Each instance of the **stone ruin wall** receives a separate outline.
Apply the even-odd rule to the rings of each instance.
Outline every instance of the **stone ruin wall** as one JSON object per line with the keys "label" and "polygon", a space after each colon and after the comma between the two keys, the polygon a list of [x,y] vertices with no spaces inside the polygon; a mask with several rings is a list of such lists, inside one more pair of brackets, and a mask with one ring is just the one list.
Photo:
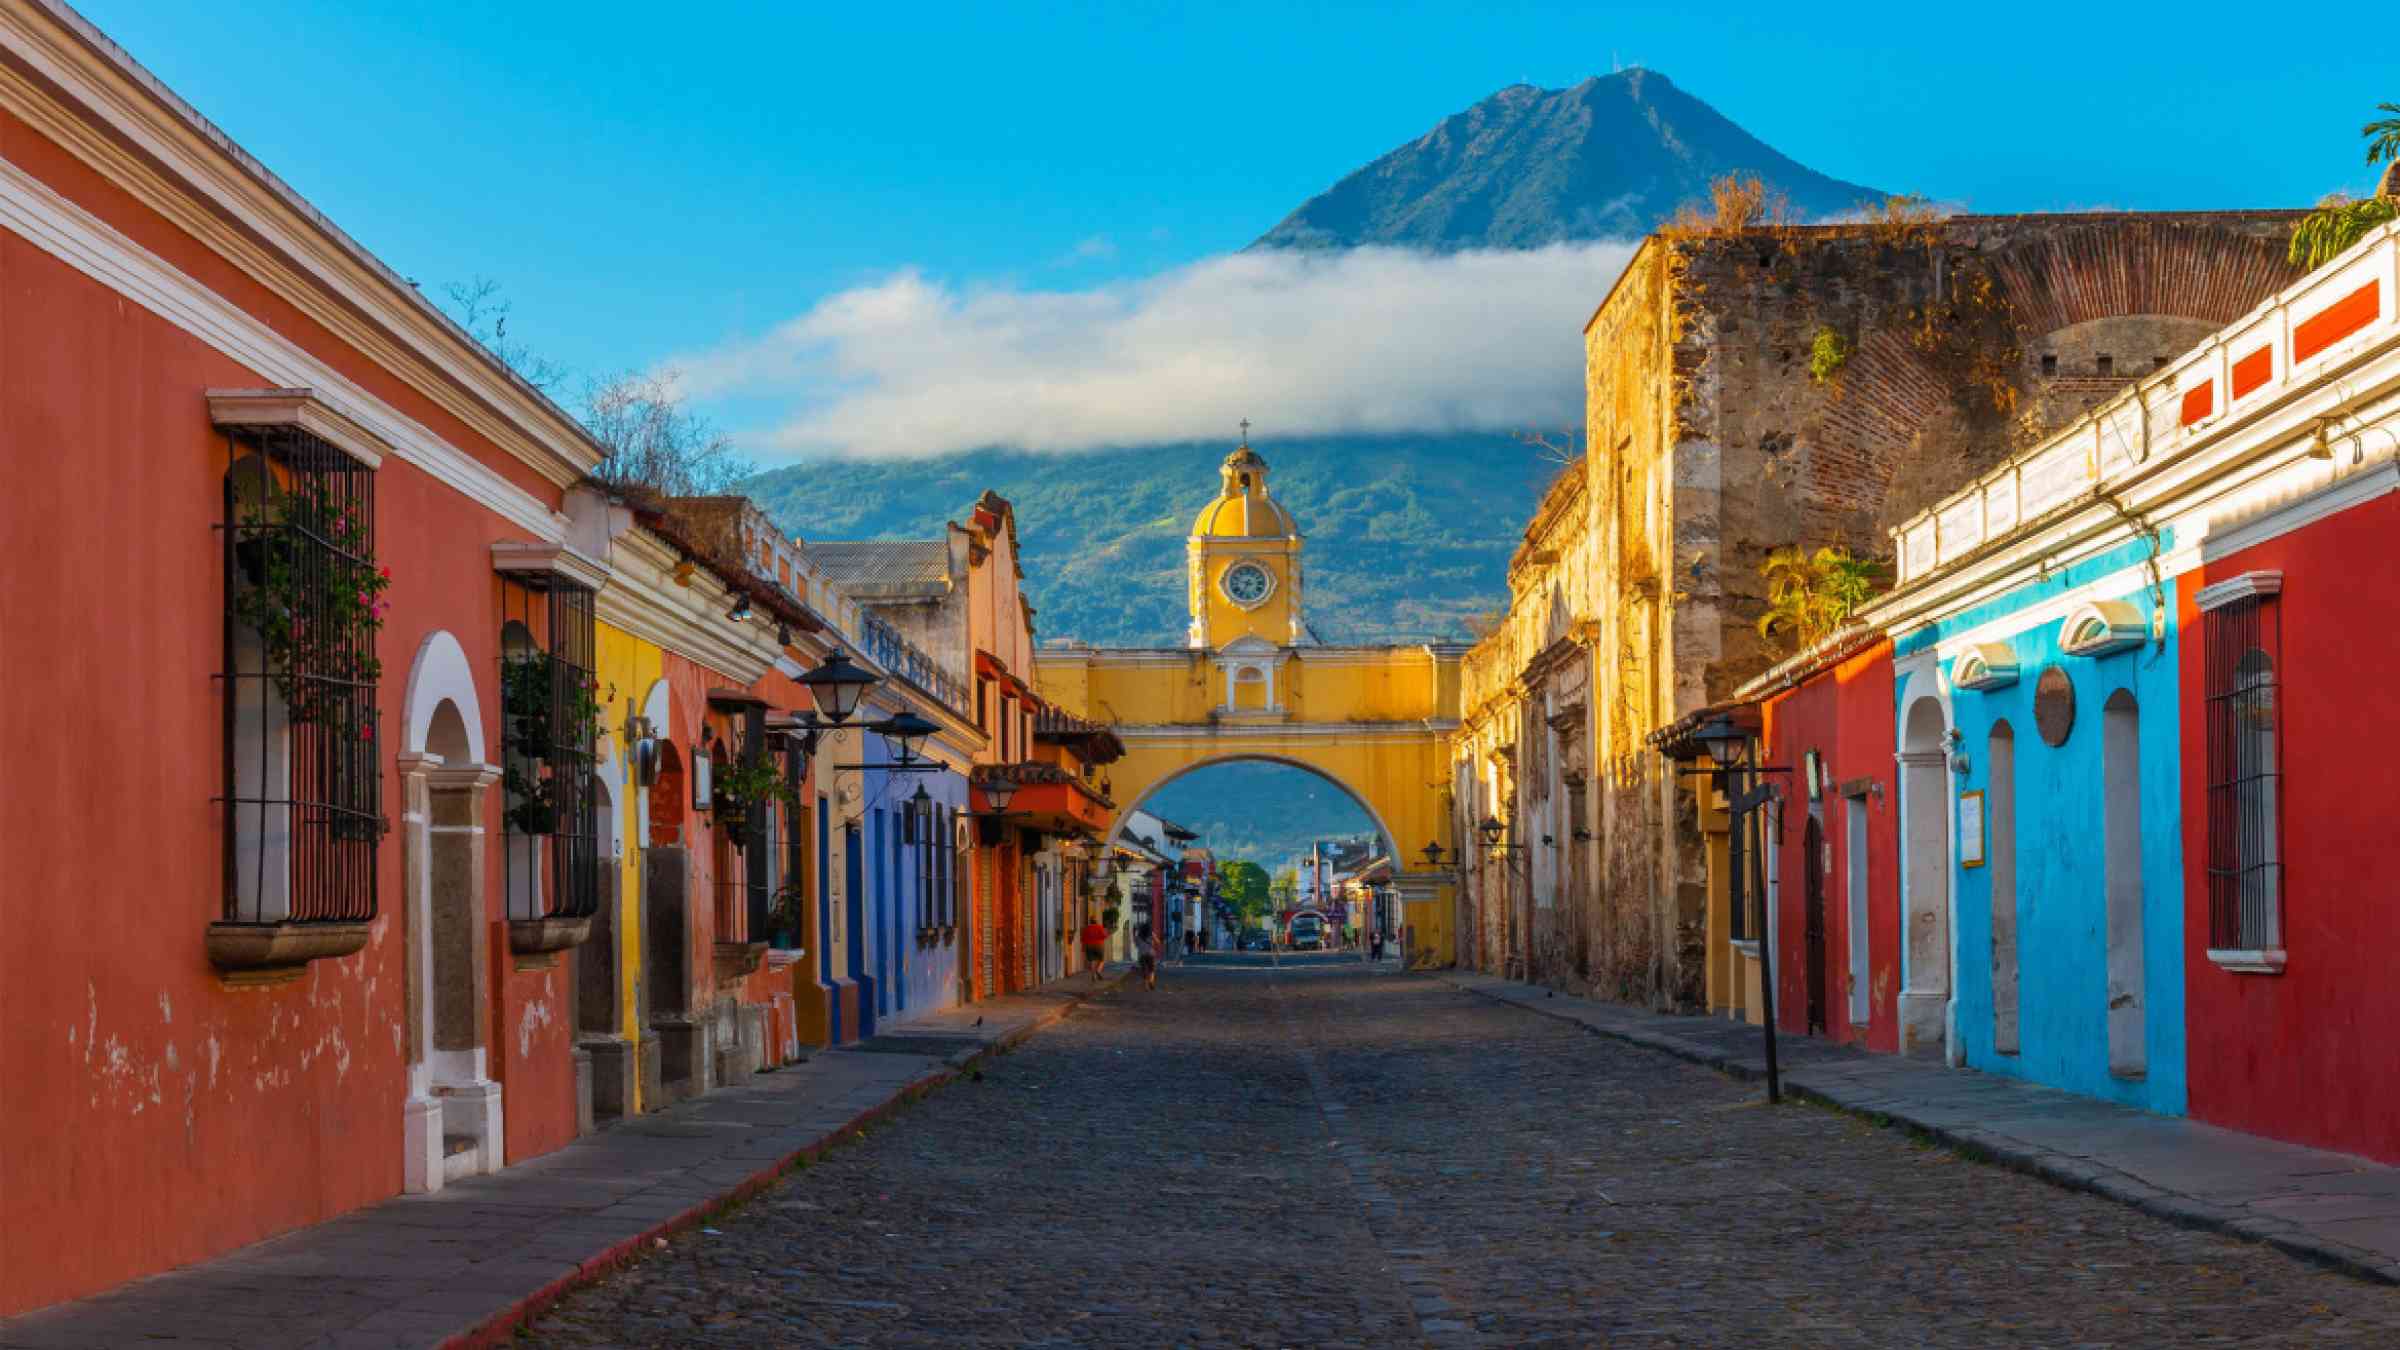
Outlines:
{"label": "stone ruin wall", "polygon": [[[1919,225],[1802,227],[1650,242],[1586,329],[1589,546],[1599,551],[1601,597],[1592,724],[1600,890],[1589,964],[1593,985],[1633,1001],[1690,1008],[1701,1005],[1707,871],[1693,780],[1677,780],[1644,740],[1650,732],[1721,697],[1786,654],[1755,633],[1766,600],[1758,566],[1777,547],[1845,543],[1864,555],[1888,554],[1885,530],[2077,416],[2274,293],[2294,276],[2282,252],[2294,212],[1970,216]],[[1850,354],[1830,381],[1811,377],[1810,354],[1821,329],[1838,333]]]}

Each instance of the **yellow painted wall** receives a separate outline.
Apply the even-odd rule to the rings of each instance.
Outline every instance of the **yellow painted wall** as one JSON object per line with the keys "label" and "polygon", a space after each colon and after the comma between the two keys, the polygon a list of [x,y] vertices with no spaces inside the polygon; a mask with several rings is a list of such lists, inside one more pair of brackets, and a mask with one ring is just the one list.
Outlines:
{"label": "yellow painted wall", "polygon": [[[1118,649],[1044,651],[1037,661],[1037,683],[1044,697],[1074,714],[1116,724],[1208,723],[1225,705],[1224,676],[1211,652],[1182,649],[1134,652]],[[1417,646],[1367,649],[1326,649],[1323,659],[1287,658],[1275,672],[1276,695],[1288,722],[1406,722],[1457,717],[1458,659]]]}
{"label": "yellow painted wall", "polygon": [[606,701],[605,726],[615,740],[621,772],[609,788],[618,813],[622,851],[618,893],[620,907],[617,919],[623,955],[618,974],[624,1019],[621,1032],[637,1044],[647,1033],[638,1016],[641,967],[641,846],[646,842],[641,836],[629,748],[624,745],[622,730],[629,715],[637,713],[651,688],[665,674],[663,649],[596,620],[596,676]]}

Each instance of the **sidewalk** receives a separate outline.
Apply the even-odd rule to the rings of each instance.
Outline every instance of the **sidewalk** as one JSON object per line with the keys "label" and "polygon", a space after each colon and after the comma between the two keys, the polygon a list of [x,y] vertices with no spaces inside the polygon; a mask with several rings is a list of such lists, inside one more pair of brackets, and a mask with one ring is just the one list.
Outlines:
{"label": "sidewalk", "polygon": [[88,1298],[0,1321],[0,1348],[34,1350],[153,1344],[240,1347],[408,1347],[493,1345],[569,1290],[631,1259],[658,1238],[688,1228],[769,1185],[786,1170],[993,1053],[1024,1039],[1124,976],[1113,970],[1098,982],[1079,974],[1036,990],[915,1019],[860,1046],[836,1050],[616,1126],[499,1173],[452,1183],[434,1195],[409,1195]]}
{"label": "sidewalk", "polygon": [[[1968,1155],[2121,1201],[2170,1221],[2244,1237],[2364,1278],[2400,1284],[2400,1170],[2348,1155],[2272,1141],[2179,1118],[2160,1116],[2004,1077],[1858,1050],[1788,1033],[1777,1040],[1783,1090],[1878,1121],[1901,1124]],[[1567,995],[1500,977],[1450,971],[1440,977],[1466,991],[1750,1079],[1764,1078],[1762,1033],[1759,1027],[1718,1018],[1668,1015]]]}

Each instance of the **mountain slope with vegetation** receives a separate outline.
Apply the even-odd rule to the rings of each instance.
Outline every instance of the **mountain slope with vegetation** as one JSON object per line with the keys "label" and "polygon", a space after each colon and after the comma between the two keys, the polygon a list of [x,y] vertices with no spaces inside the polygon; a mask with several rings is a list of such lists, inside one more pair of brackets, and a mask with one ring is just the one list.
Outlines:
{"label": "mountain slope with vegetation", "polygon": [[[1065,455],[987,451],[927,460],[809,462],[763,474],[743,486],[781,527],[802,539],[933,538],[947,520],[961,520],[979,492],[993,488],[1015,505],[1039,641],[1063,636],[1099,645],[1180,645],[1186,632],[1185,545],[1194,516],[1219,490],[1218,467],[1229,445],[1190,444]],[[1512,436],[1340,437],[1257,444],[1271,465],[1273,491],[1294,513],[1306,538],[1304,606],[1318,637],[1325,642],[1462,639],[1469,618],[1506,602],[1505,566],[1527,514],[1554,467]]]}

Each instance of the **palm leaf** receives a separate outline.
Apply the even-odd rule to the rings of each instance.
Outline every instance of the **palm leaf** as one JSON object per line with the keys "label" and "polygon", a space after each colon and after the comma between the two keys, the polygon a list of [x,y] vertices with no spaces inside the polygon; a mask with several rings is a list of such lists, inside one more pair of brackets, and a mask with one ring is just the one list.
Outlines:
{"label": "palm leaf", "polygon": [[2368,139],[2366,162],[2371,165],[2393,160],[2400,160],[2400,103],[2383,102],[2377,105],[2378,111],[2393,115],[2369,122],[2362,129],[2361,135]]}

